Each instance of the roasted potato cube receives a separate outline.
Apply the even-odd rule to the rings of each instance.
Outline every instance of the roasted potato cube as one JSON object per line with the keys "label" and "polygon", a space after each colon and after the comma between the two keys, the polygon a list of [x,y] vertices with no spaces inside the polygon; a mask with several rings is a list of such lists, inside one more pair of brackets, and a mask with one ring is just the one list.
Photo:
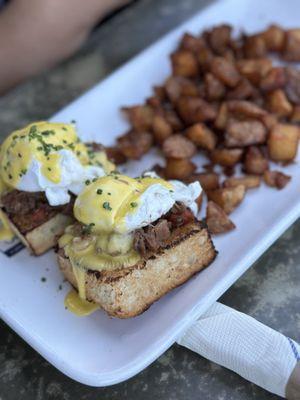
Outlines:
{"label": "roasted potato cube", "polygon": [[204,71],[208,71],[210,68],[211,63],[214,57],[213,52],[207,46],[203,46],[202,48],[198,50],[197,55],[197,59],[200,69]]}
{"label": "roasted potato cube", "polygon": [[260,176],[254,175],[243,175],[245,176],[237,177],[231,177],[226,179],[223,184],[224,187],[235,187],[239,185],[244,185],[246,189],[250,189],[259,187],[261,182],[261,180]]}
{"label": "roasted potato cube", "polygon": [[267,75],[262,78],[260,82],[260,87],[262,90],[267,92],[270,91],[283,88],[285,86],[287,79],[286,75],[285,68],[281,67],[273,67],[267,74]]}
{"label": "roasted potato cube", "polygon": [[185,180],[195,171],[196,167],[194,163],[193,163],[188,159],[176,159],[168,158],[166,161],[166,165],[164,170],[164,174],[166,179],[172,179]]}
{"label": "roasted potato cube", "polygon": [[195,173],[188,177],[189,178],[185,182],[190,183],[197,181],[199,182],[204,191],[213,190],[219,188],[219,175],[213,172],[204,172],[202,173]]}
{"label": "roasted potato cube", "polygon": [[219,108],[216,118],[214,122],[214,126],[218,129],[225,129],[229,117],[228,108],[226,102],[223,102]]}
{"label": "roasted potato cube", "polygon": [[123,155],[129,159],[134,159],[136,160],[141,158],[145,154],[149,151],[153,143],[153,138],[151,134],[147,132],[139,132],[131,131],[126,134],[122,136],[117,139],[119,148]]}
{"label": "roasted potato cube", "polygon": [[287,98],[283,90],[279,89],[276,90],[268,94],[267,106],[270,111],[270,112],[275,113],[278,118],[282,118],[287,117],[291,114],[293,110],[293,106],[292,105]]}
{"label": "roasted potato cube", "polygon": [[261,33],[261,35],[263,38],[265,42],[266,48],[270,51],[272,51],[281,52],[283,48],[285,39],[285,33],[283,29],[275,25],[271,25],[267,30]]}
{"label": "roasted potato cube", "polygon": [[266,46],[264,39],[259,35],[255,35],[253,36],[247,37],[244,45],[244,53],[246,58],[250,59],[261,58],[266,56],[267,49]]}
{"label": "roasted potato cube", "polygon": [[242,201],[245,195],[245,185],[239,185],[232,188],[222,188],[206,192],[208,199],[214,202],[218,205],[224,210],[226,214],[230,214]]}
{"label": "roasted potato cube", "polygon": [[255,119],[259,119],[267,114],[265,110],[258,106],[254,103],[250,101],[242,100],[229,100],[231,101],[227,101],[227,105],[229,113],[233,116],[242,119],[249,119],[253,118]]}
{"label": "roasted potato cube", "polygon": [[220,148],[212,151],[209,156],[211,160],[214,164],[218,164],[225,167],[231,167],[237,164],[241,159],[243,154],[243,150],[241,149],[232,149]]}
{"label": "roasted potato cube", "polygon": [[118,146],[112,146],[110,147],[105,147],[105,151],[107,155],[108,159],[115,163],[117,165],[122,164],[126,162],[126,158]]}
{"label": "roasted potato cube", "polygon": [[163,116],[159,115],[155,115],[153,118],[153,123],[152,127],[153,135],[155,142],[159,143],[159,144],[163,143],[165,139],[172,135],[173,131],[171,126],[167,120]]}
{"label": "roasted potato cube", "polygon": [[196,53],[205,46],[205,42],[204,42],[203,38],[194,36],[193,35],[189,33],[185,33],[182,38],[181,40],[180,47],[182,49],[187,50],[191,52]]}
{"label": "roasted potato cube", "polygon": [[300,105],[300,70],[298,70],[294,68],[287,68],[286,70],[287,84],[286,82],[285,92],[289,100],[293,103]]}
{"label": "roasted potato cube", "polygon": [[186,50],[179,50],[177,51],[171,55],[171,58],[173,73],[175,75],[186,77],[196,77],[198,74],[199,70],[196,56],[190,51]]}
{"label": "roasted potato cube", "polygon": [[300,61],[300,29],[291,29],[287,31],[286,32],[283,51],[282,55],[285,60],[290,61]]}
{"label": "roasted potato cube", "polygon": [[138,132],[148,131],[151,130],[154,113],[153,109],[150,106],[146,105],[136,105],[138,106],[127,107],[123,107],[122,109],[125,113],[126,114],[129,121],[135,131]]}
{"label": "roasted potato cube", "polygon": [[246,59],[238,60],[236,65],[238,70],[240,74],[247,78],[252,83],[257,86],[262,78],[267,74],[272,67],[272,61],[269,59],[264,58],[266,59]]}
{"label": "roasted potato cube", "polygon": [[222,82],[227,86],[231,87],[235,87],[238,83],[240,79],[240,75],[234,64],[226,59],[227,58],[219,57],[215,57],[212,61],[210,66],[212,74],[214,75]]}
{"label": "roasted potato cube", "polygon": [[190,124],[212,120],[214,120],[217,114],[216,110],[211,104],[200,98],[194,97],[181,97],[177,103],[177,108],[179,115],[185,123]]}
{"label": "roasted potato cube", "polygon": [[168,110],[164,110],[164,116],[166,120],[170,125],[172,128],[172,129],[174,132],[182,130],[184,127],[184,126],[181,120],[178,115],[175,111],[171,109],[166,109]]}
{"label": "roasted potato cube", "polygon": [[211,234],[219,234],[227,232],[232,230],[236,227],[235,225],[229,218],[223,209],[213,201],[208,201],[207,205],[206,214],[206,222],[208,229],[209,230]]}
{"label": "roasted potato cube", "polygon": [[261,175],[268,169],[269,165],[269,163],[267,159],[259,148],[257,147],[251,146],[247,151],[245,156],[244,165],[245,172],[249,174]]}
{"label": "roasted potato cube", "polygon": [[224,25],[220,25],[213,28],[208,32],[206,32],[207,42],[208,40],[209,45],[216,54],[220,55],[224,55],[230,43],[231,37],[231,33],[232,29],[230,25],[222,24]]}
{"label": "roasted potato cube", "polygon": [[187,78],[180,76],[171,76],[166,80],[165,85],[166,93],[169,99],[172,103],[176,103],[177,100],[182,96],[199,96],[199,90],[195,84],[195,83],[190,80]]}
{"label": "roasted potato cube", "polygon": [[289,124],[278,124],[271,130],[268,141],[268,152],[270,157],[273,161],[282,162],[288,162],[293,160],[297,154],[299,137],[299,127]]}
{"label": "roasted potato cube", "polygon": [[226,91],[225,87],[222,82],[218,79],[212,74],[211,73],[207,73],[204,78],[205,84],[205,93],[206,97],[209,101],[213,101],[218,100],[224,97]]}
{"label": "roasted potato cube", "polygon": [[275,187],[280,190],[284,188],[289,182],[291,180],[291,176],[289,176],[279,171],[273,171],[267,170],[266,172],[265,170],[263,177],[266,184],[271,187]]}
{"label": "roasted potato cube", "polygon": [[201,192],[197,199],[196,198],[196,202],[198,207],[198,212],[200,212],[202,206],[203,200],[203,192]]}
{"label": "roasted potato cube", "polygon": [[233,119],[229,119],[226,126],[225,141],[225,145],[228,147],[242,147],[251,145],[256,144],[261,144],[265,142],[267,137],[267,130],[263,123],[257,120],[249,120],[241,121]]}
{"label": "roasted potato cube", "polygon": [[213,131],[206,126],[206,125],[202,123],[198,123],[191,126],[191,127],[186,130],[186,134],[187,138],[191,140],[196,146],[203,148],[210,151],[214,149],[215,147],[217,142],[217,138]]}
{"label": "roasted potato cube", "polygon": [[232,90],[228,92],[227,93],[226,98],[229,100],[244,100],[252,97],[256,94],[256,90],[250,82],[246,78],[242,78],[236,87]]}
{"label": "roasted potato cube", "polygon": [[300,124],[300,105],[296,105],[298,106],[294,106],[293,111],[290,117],[290,121],[294,123]]}
{"label": "roasted potato cube", "polygon": [[174,134],[167,138],[164,142],[162,146],[162,150],[164,154],[167,158],[178,159],[184,159],[191,158],[196,152],[196,147],[193,142],[184,136],[180,134]]}

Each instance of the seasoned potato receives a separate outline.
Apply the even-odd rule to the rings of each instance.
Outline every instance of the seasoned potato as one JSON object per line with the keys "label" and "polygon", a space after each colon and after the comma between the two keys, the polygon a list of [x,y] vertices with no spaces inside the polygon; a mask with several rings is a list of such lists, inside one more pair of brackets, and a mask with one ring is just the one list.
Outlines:
{"label": "seasoned potato", "polygon": [[256,90],[252,84],[246,78],[242,78],[235,88],[227,93],[226,98],[229,100],[244,100],[252,97],[256,94]]}
{"label": "seasoned potato", "polygon": [[207,46],[203,46],[202,48],[198,50],[197,55],[197,59],[200,69],[204,71],[209,71],[210,67],[210,65],[214,57],[213,53],[209,47]]}
{"label": "seasoned potato", "polygon": [[225,167],[231,167],[237,164],[241,159],[243,154],[243,150],[241,149],[233,149],[219,148],[214,150],[210,153],[210,157],[211,161],[215,164],[218,164]]}
{"label": "seasoned potato", "polygon": [[187,180],[186,181],[187,183],[191,183],[197,181],[199,182],[204,191],[213,190],[219,188],[219,175],[213,172],[204,172],[202,173],[195,173],[189,176]]}
{"label": "seasoned potato", "polygon": [[151,134],[146,132],[137,132],[131,131],[124,135],[118,138],[118,142],[119,148],[123,155],[129,159],[139,159],[145,154],[149,151],[153,143],[153,138]]}
{"label": "seasoned potato", "polygon": [[245,176],[237,177],[231,177],[226,179],[223,184],[224,187],[235,187],[239,185],[244,185],[246,189],[250,189],[259,187],[261,182],[261,180],[260,176],[254,175],[243,175]]}
{"label": "seasoned potato", "polygon": [[194,97],[181,97],[177,103],[177,108],[179,115],[187,124],[191,124],[199,122],[203,122],[211,120],[214,120],[217,114],[216,110],[211,104],[200,98]]}
{"label": "seasoned potato", "polygon": [[184,136],[180,134],[174,134],[166,139],[163,144],[162,149],[163,153],[167,158],[178,159],[182,159],[191,158],[196,152],[196,147],[193,142]]}
{"label": "seasoned potato", "polygon": [[180,47],[182,49],[190,51],[194,53],[197,53],[197,51],[205,46],[205,42],[204,42],[203,38],[197,37],[189,33],[185,33],[182,38],[181,40]]}
{"label": "seasoned potato", "polygon": [[138,132],[149,131],[151,128],[154,114],[153,110],[150,106],[146,105],[139,105],[137,106],[127,107],[123,107],[122,109],[125,113],[126,114],[129,121],[135,131]]}
{"label": "seasoned potato", "polygon": [[263,77],[260,82],[260,88],[264,91],[269,92],[267,91],[272,91],[277,89],[281,89],[285,86],[287,79],[286,75],[285,68],[281,67],[275,67],[271,69],[270,70],[265,77]]}
{"label": "seasoned potato", "polygon": [[201,192],[197,199],[196,198],[196,202],[198,207],[198,212],[200,212],[202,206],[203,200],[203,192]]}
{"label": "seasoned potato", "polygon": [[203,148],[210,151],[214,149],[215,147],[217,142],[217,138],[213,131],[206,126],[206,125],[202,123],[198,123],[191,126],[191,127],[186,130],[186,134],[187,138],[191,140],[196,146]]}
{"label": "seasoned potato", "polygon": [[259,35],[255,35],[247,37],[244,46],[244,53],[246,58],[250,59],[261,58],[266,56],[267,48],[266,49],[266,44],[263,38]]}
{"label": "seasoned potato", "polygon": [[285,88],[285,92],[288,98],[291,102],[299,105],[300,103],[300,70],[294,69],[296,68],[287,68],[286,70],[286,74],[287,80]]}
{"label": "seasoned potato", "polygon": [[292,105],[287,98],[283,90],[279,89],[277,89],[268,94],[268,99],[267,103],[268,105],[268,109],[273,113],[279,118],[282,118],[287,117],[291,114],[293,110],[293,106]]}
{"label": "seasoned potato", "polygon": [[199,96],[199,90],[194,82],[193,82],[187,78],[180,76],[171,76],[166,80],[165,85],[166,93],[169,99],[172,103],[176,103],[177,100],[182,96]]}
{"label": "seasoned potato", "polygon": [[231,101],[227,101],[227,105],[229,113],[233,116],[238,118],[245,119],[249,119],[253,118],[255,119],[259,119],[267,114],[265,110],[258,106],[254,103],[250,101],[242,100],[229,100]]}
{"label": "seasoned potato", "polygon": [[219,234],[227,232],[232,230],[236,227],[232,221],[229,218],[223,209],[213,201],[208,201],[207,205],[206,214],[206,223],[211,234]]}
{"label": "seasoned potato", "polygon": [[261,79],[262,78],[269,72],[272,67],[272,61],[269,59],[263,58],[265,59],[246,59],[238,60],[236,64],[238,69],[239,73],[251,81],[254,85],[258,85]]}
{"label": "seasoned potato", "polygon": [[218,79],[212,74],[211,73],[207,73],[204,78],[205,86],[205,94],[207,99],[211,101],[219,100],[225,96],[226,91],[225,87],[222,82]]}
{"label": "seasoned potato", "polygon": [[210,191],[207,192],[208,199],[211,200],[220,206],[224,210],[226,214],[230,214],[242,201],[245,195],[245,185],[239,185],[232,188],[222,188]]}
{"label": "seasoned potato", "polygon": [[118,146],[113,146],[109,147],[105,147],[105,149],[108,159],[115,163],[117,165],[122,164],[126,162],[126,158]]}
{"label": "seasoned potato", "polygon": [[227,104],[226,102],[223,102],[219,108],[218,111],[216,118],[214,122],[214,126],[218,129],[225,129],[229,116]]}
{"label": "seasoned potato", "polygon": [[174,110],[169,108],[170,109],[164,110],[164,117],[168,123],[169,123],[172,128],[172,129],[174,132],[182,130],[184,128],[183,124],[181,120],[177,114]]}
{"label": "seasoned potato", "polygon": [[196,56],[190,51],[186,50],[179,50],[177,51],[171,55],[171,58],[173,73],[175,75],[186,77],[196,77],[198,73],[198,65]]}
{"label": "seasoned potato", "polygon": [[291,29],[286,32],[283,51],[283,58],[288,61],[300,61],[300,29]]}
{"label": "seasoned potato", "polygon": [[294,125],[286,124],[278,124],[271,130],[268,141],[268,150],[270,158],[274,161],[288,162],[293,160],[297,154],[299,137],[299,127]]}
{"label": "seasoned potato", "polygon": [[285,33],[283,29],[275,25],[271,25],[268,29],[261,33],[262,38],[263,37],[266,47],[269,51],[274,51],[281,52],[283,48],[285,39]]}
{"label": "seasoned potato", "polygon": [[156,142],[160,144],[166,139],[170,136],[172,135],[173,131],[171,126],[167,120],[166,119],[166,118],[160,115],[155,115],[153,118],[153,124],[152,126],[153,136]]}
{"label": "seasoned potato", "polygon": [[211,31],[205,32],[205,35],[209,44],[209,45],[216,54],[220,55],[224,55],[226,52],[231,40],[231,34],[232,28],[228,25],[224,24],[215,27],[210,30]]}
{"label": "seasoned potato", "polygon": [[296,105],[295,107],[294,105],[293,111],[290,117],[290,121],[294,123],[300,124],[300,105]]}
{"label": "seasoned potato", "polygon": [[212,61],[210,66],[212,74],[214,75],[222,82],[227,86],[231,87],[235,87],[238,83],[240,79],[240,75],[234,64],[226,59],[227,58],[219,57],[215,57]]}
{"label": "seasoned potato", "polygon": [[291,179],[291,177],[279,171],[273,171],[267,170],[266,172],[265,170],[263,177],[266,184],[271,187],[275,187],[280,190],[281,189],[282,189],[288,184]]}
{"label": "seasoned potato", "polygon": [[246,173],[251,174],[261,175],[268,169],[269,165],[269,163],[267,159],[259,148],[257,147],[251,146],[247,151],[245,157],[244,164],[244,168]]}
{"label": "seasoned potato", "polygon": [[267,130],[263,123],[257,120],[249,120],[241,121],[230,118],[226,126],[225,143],[226,147],[243,147],[256,144],[263,144],[266,140],[267,134]]}
{"label": "seasoned potato", "polygon": [[173,179],[184,180],[186,179],[195,171],[196,167],[194,163],[193,163],[188,159],[175,159],[169,158],[166,160],[166,164],[165,168],[164,173],[166,179]]}

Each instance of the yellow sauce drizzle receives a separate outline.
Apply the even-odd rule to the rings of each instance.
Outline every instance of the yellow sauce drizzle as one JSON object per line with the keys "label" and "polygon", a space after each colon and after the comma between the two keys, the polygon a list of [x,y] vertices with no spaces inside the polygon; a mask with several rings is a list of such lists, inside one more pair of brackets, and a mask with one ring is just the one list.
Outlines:
{"label": "yellow sauce drizzle", "polygon": [[78,293],[74,290],[72,290],[66,295],[64,303],[66,308],[71,312],[78,316],[87,316],[99,309],[99,306],[96,304],[83,299],[79,297]]}
{"label": "yellow sauce drizzle", "polygon": [[0,210],[0,223],[1,221],[0,230],[0,240],[5,240],[9,241],[12,240],[15,235],[11,228],[10,227],[10,223],[9,225],[8,219],[1,209]]}

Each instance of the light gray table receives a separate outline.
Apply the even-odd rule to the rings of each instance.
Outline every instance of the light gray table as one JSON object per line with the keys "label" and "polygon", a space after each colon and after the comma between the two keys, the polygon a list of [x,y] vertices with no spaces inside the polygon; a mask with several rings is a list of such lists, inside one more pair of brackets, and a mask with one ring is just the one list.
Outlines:
{"label": "light gray table", "polygon": [[[238,400],[255,399],[264,400],[277,398],[254,386],[233,373],[218,366],[185,349],[175,345],[147,369],[129,381],[109,388],[100,389],[90,388],[72,381],[60,373],[44,360],[2,322],[0,322],[0,400],[38,400],[63,399],[98,400],[133,399],[138,400],[169,399]],[[182,21],[193,15],[202,8],[205,2],[197,0],[141,0],[99,27],[79,53],[66,63],[18,88],[0,100],[1,137],[3,137],[13,129],[33,120],[47,118],[120,65]],[[300,341],[300,250],[298,244],[300,240],[300,223],[298,222],[285,233],[264,255],[220,300],[226,304],[251,315],[270,326],[295,339]]]}

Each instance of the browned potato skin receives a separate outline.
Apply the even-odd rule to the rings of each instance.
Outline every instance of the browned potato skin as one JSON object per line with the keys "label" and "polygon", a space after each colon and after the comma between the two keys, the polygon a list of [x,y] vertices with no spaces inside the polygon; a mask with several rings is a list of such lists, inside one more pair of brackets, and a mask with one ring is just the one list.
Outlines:
{"label": "browned potato skin", "polygon": [[206,97],[209,101],[213,101],[222,99],[225,95],[226,91],[224,84],[212,74],[211,73],[207,73],[204,78],[205,87],[205,91]]}
{"label": "browned potato skin", "polygon": [[281,162],[288,162],[293,160],[297,154],[299,137],[299,127],[294,125],[286,124],[279,124],[274,127],[270,133],[268,141],[268,150],[270,158],[274,161]]}
{"label": "browned potato skin", "polygon": [[228,100],[245,100],[252,97],[256,94],[256,90],[252,84],[246,78],[242,78],[235,88],[231,91],[227,92],[226,97]]}
{"label": "browned potato skin", "polygon": [[282,56],[287,61],[300,61],[300,29],[291,29],[287,31],[286,30],[284,45]]}
{"label": "browned potato skin", "polygon": [[191,51],[185,50],[179,50],[177,51],[171,55],[171,59],[173,71],[173,74],[176,75],[185,77],[189,78],[190,77],[196,77],[198,74],[198,65],[197,60],[195,56]]}
{"label": "browned potato skin", "polygon": [[212,201],[208,201],[207,205],[206,214],[206,223],[211,234],[221,234],[232,230],[236,228],[235,224],[231,221],[223,209],[218,205]]}
{"label": "browned potato skin", "polygon": [[257,35],[247,37],[244,46],[244,51],[245,57],[250,59],[253,58],[261,58],[266,56],[267,49],[266,44],[264,40],[261,36]]}
{"label": "browned potato skin", "polygon": [[149,151],[153,143],[153,138],[151,134],[147,132],[137,132],[131,131],[126,134],[118,138],[118,146],[120,150],[125,157],[129,159],[133,159],[137,160],[141,158],[145,154]]}
{"label": "browned potato skin", "polygon": [[287,117],[293,112],[293,107],[291,103],[288,100],[283,90],[279,89],[277,89],[269,94],[268,97],[268,107],[270,111],[271,112],[275,114],[278,118],[282,118]]}
{"label": "browned potato skin", "polygon": [[169,99],[172,103],[176,103],[177,100],[182,96],[199,96],[199,90],[194,82],[182,76],[171,76],[166,80],[165,85],[166,93]]}
{"label": "browned potato skin", "polygon": [[173,131],[171,126],[168,122],[163,116],[159,115],[155,115],[153,118],[152,129],[154,138],[156,143],[162,144],[168,137],[172,135]]}
{"label": "browned potato skin", "polygon": [[264,92],[272,91],[277,89],[281,89],[285,86],[286,82],[286,77],[285,68],[281,67],[273,67],[268,73],[260,82],[260,87]]}
{"label": "browned potato skin", "polygon": [[270,27],[265,31],[260,34],[261,36],[264,40],[267,50],[271,51],[280,52],[282,51],[284,45],[285,39],[285,33],[283,29],[275,25],[270,25]]}
{"label": "browned potato skin", "polygon": [[226,24],[222,24],[213,28],[208,32],[204,32],[204,35],[209,44],[210,48],[217,54],[219,55],[223,55],[225,54],[227,49],[225,49],[229,46],[231,39],[231,33],[232,29],[231,26],[230,26]]}
{"label": "browned potato skin", "polygon": [[214,126],[218,129],[225,129],[229,116],[227,104],[226,102],[223,102],[219,108],[216,118],[214,122]]}
{"label": "browned potato skin", "polygon": [[266,59],[246,59],[238,60],[236,64],[238,70],[240,74],[247,78],[250,82],[254,84],[255,86],[259,84],[260,80],[269,72],[272,67],[272,61],[268,59],[264,58]]}
{"label": "browned potato skin", "polygon": [[219,175],[213,172],[206,172],[208,173],[202,172],[204,173],[195,173],[190,176],[186,179],[186,183],[192,183],[196,181],[198,181],[205,192],[209,190],[213,190],[219,188]]}
{"label": "browned potato skin", "polygon": [[240,121],[233,119],[229,119],[226,127],[225,142],[226,147],[242,147],[257,144],[262,144],[266,141],[267,135],[267,130],[263,123],[257,120],[250,120]]}
{"label": "browned potato skin", "polygon": [[237,164],[241,159],[243,154],[243,150],[241,149],[233,149],[219,148],[221,149],[216,149],[211,152],[209,156],[211,160],[214,164],[218,164],[225,167],[231,167]]}
{"label": "browned potato skin", "polygon": [[182,38],[181,40],[180,47],[182,49],[190,51],[194,53],[197,53],[205,44],[202,38],[199,38],[189,33],[185,33]]}
{"label": "browned potato skin", "polygon": [[211,151],[216,147],[217,139],[217,138],[213,131],[206,126],[205,124],[201,123],[197,123],[187,129],[185,133],[188,139],[189,139],[197,146],[207,150]]}
{"label": "browned potato skin", "polygon": [[164,154],[167,158],[179,159],[183,159],[190,158],[196,153],[196,147],[193,142],[184,136],[180,134],[174,134],[165,140],[162,146],[162,150]]}
{"label": "browned potato skin", "polygon": [[177,110],[180,116],[185,123],[190,124],[207,121],[214,120],[217,114],[216,110],[211,104],[200,98],[194,97],[181,97],[177,102]]}
{"label": "browned potato skin", "polygon": [[164,170],[164,174],[166,179],[176,179],[184,181],[186,179],[195,171],[196,167],[194,163],[193,163],[188,159],[176,159],[168,158],[166,161],[166,165]]}
{"label": "browned potato skin", "polygon": [[244,100],[229,100],[231,101],[227,101],[227,107],[230,114],[232,116],[243,119],[249,119],[253,118],[255,119],[259,119],[265,116],[267,113],[265,110],[258,106],[254,103],[250,101]]}
{"label": "browned potato skin", "polygon": [[294,123],[300,124],[300,105],[296,105],[295,107],[294,105],[293,111],[290,117],[290,120],[293,124]]}
{"label": "browned potato skin", "polygon": [[227,86],[231,87],[235,87],[238,83],[240,79],[240,75],[235,66],[233,63],[222,57],[215,57],[212,61],[210,66],[212,74],[214,75],[222,82]]}
{"label": "browned potato skin", "polygon": [[220,206],[224,210],[226,214],[229,214],[241,203],[244,198],[246,189],[244,185],[239,185],[232,188],[222,188],[210,191],[207,192],[208,199],[211,200]]}
{"label": "browned potato skin", "polygon": [[259,148],[252,146],[247,151],[245,156],[244,165],[245,172],[249,174],[262,175],[269,167],[269,163],[267,159],[263,154]]}
{"label": "browned potato skin", "polygon": [[291,179],[291,177],[279,171],[272,171],[268,170],[264,173],[263,177],[266,184],[271,187],[275,187],[280,190],[284,188],[289,182]]}
{"label": "browned potato skin", "polygon": [[224,181],[223,186],[226,188],[231,187],[235,187],[239,185],[244,185],[246,189],[250,189],[259,187],[261,183],[261,179],[260,176],[254,175],[245,175],[241,177],[232,177],[228,178]]}
{"label": "browned potato skin", "polygon": [[127,116],[130,123],[135,131],[138,132],[149,131],[151,128],[154,114],[153,110],[150,106],[146,105],[138,105],[136,106],[128,107],[124,107],[123,106],[122,111],[124,111]]}

